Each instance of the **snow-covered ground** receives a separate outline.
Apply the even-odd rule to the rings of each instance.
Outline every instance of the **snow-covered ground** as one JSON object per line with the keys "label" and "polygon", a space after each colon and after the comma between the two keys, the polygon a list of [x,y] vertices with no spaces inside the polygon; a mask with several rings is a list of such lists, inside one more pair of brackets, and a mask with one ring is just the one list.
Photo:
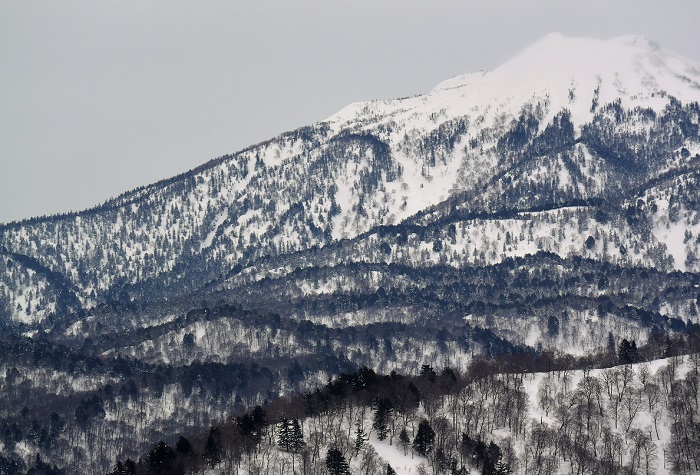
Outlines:
{"label": "snow-covered ground", "polygon": [[[673,386],[683,380],[697,383],[697,375],[700,368],[700,358],[697,354],[603,369],[573,370],[549,373],[507,374],[487,377],[476,381],[457,394],[449,394],[440,398],[441,403],[421,406],[409,416],[394,414],[391,432],[387,439],[380,441],[376,430],[372,429],[375,409],[370,407],[349,409],[301,420],[309,450],[320,455],[309,474],[324,467],[325,454],[330,447],[338,447],[350,463],[351,473],[384,474],[388,463],[399,475],[450,473],[447,469],[437,470],[434,456],[436,448],[426,457],[416,454],[409,443],[405,449],[399,442],[398,432],[405,427],[412,441],[420,419],[428,420],[438,433],[435,444],[442,438],[445,452],[459,460],[451,440],[462,441],[462,433],[466,433],[472,438],[497,443],[503,454],[502,461],[509,463],[513,473],[524,474],[531,472],[565,474],[578,470],[570,456],[564,461],[559,454],[554,471],[540,472],[533,457],[540,450],[539,457],[546,458],[555,443],[554,439],[537,439],[541,447],[535,448],[536,430],[557,434],[566,432],[564,426],[577,423],[577,408],[589,400],[591,407],[586,450],[597,450],[597,456],[590,452],[589,456],[603,458],[610,448],[604,444],[612,443],[616,462],[629,468],[635,459],[633,473],[672,474],[673,441],[668,410],[669,398],[675,397]],[[275,447],[267,446],[260,450],[281,473],[292,473],[289,469],[292,455]],[[523,395],[525,415],[518,423],[515,404],[509,414],[495,415],[505,398],[519,393]],[[360,427],[370,434],[359,451],[355,451],[355,430]],[[467,467],[473,474],[481,471],[467,461]],[[475,421],[481,431],[469,432]],[[582,430],[586,424],[584,413],[579,426]],[[617,418],[613,414],[613,405],[617,401]],[[507,425],[499,424],[498,420],[508,420]],[[239,468],[246,471],[245,460]],[[647,461],[642,457],[641,453],[647,453]],[[689,404],[698,404],[697,398]]]}

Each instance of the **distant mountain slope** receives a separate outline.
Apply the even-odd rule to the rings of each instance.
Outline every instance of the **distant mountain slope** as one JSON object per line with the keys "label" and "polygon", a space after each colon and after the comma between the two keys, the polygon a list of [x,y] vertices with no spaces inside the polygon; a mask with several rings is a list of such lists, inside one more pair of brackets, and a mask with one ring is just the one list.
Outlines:
{"label": "distant mountain slope", "polygon": [[[326,120],[215,160],[180,176],[130,192],[91,210],[0,226],[0,244],[8,258],[0,260],[0,311],[5,321],[38,324],[51,315],[63,315],[109,301],[182,296],[266,259],[287,256],[356,238],[378,227],[405,223],[423,226],[451,219],[454,228],[431,228],[442,244],[449,241],[442,233],[457,233],[453,243],[438,251],[410,240],[410,264],[417,267],[438,263],[457,266],[486,264],[541,249],[555,252],[671,269],[697,270],[698,200],[695,173],[700,145],[700,65],[677,57],[642,38],[628,37],[605,41],[549,35],[494,71],[465,75],[445,81],[426,94],[410,98],[354,103]],[[581,245],[585,228],[610,235],[617,249]],[[603,224],[592,215],[598,208],[570,209],[589,204],[610,204],[610,220]],[[549,243],[546,234],[558,232],[580,234],[566,247]],[[373,242],[351,259],[372,259]],[[621,246],[633,252],[620,255]]]}

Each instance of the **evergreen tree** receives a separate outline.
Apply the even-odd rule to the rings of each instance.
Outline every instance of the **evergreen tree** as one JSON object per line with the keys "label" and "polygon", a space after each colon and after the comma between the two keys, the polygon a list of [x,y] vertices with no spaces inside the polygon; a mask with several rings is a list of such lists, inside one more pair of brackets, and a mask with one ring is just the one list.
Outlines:
{"label": "evergreen tree", "polygon": [[505,464],[501,462],[502,452],[499,446],[492,441],[485,450],[483,461],[483,473],[490,475],[506,475],[511,473],[509,467]]}
{"label": "evergreen tree", "polygon": [[419,455],[426,456],[432,449],[435,438],[435,433],[427,420],[423,419],[419,424],[418,430],[413,442],[413,448]]}
{"label": "evergreen tree", "polygon": [[326,466],[328,470],[330,475],[350,475],[350,470],[349,465],[342,453],[336,448],[332,448],[328,450],[326,461]]}
{"label": "evergreen tree", "polygon": [[555,316],[550,316],[548,320],[548,332],[549,336],[553,337],[557,337],[559,333],[560,328],[560,324],[559,319]]}
{"label": "evergreen tree", "polygon": [[421,377],[428,378],[431,382],[436,380],[437,374],[431,365],[427,364],[423,364],[421,367],[421,371],[420,373]]}
{"label": "evergreen tree", "polygon": [[266,412],[260,405],[256,405],[253,411],[252,416],[255,428],[259,431],[264,428],[267,424],[267,416]]}
{"label": "evergreen tree", "polygon": [[212,468],[220,462],[221,443],[220,445],[221,434],[218,428],[212,427],[210,430],[203,452],[203,456]]}
{"label": "evergreen tree", "polygon": [[191,444],[187,438],[180,436],[175,445],[175,448],[178,453],[184,455],[189,455],[193,453],[193,449]]}
{"label": "evergreen tree", "polygon": [[403,427],[399,435],[399,440],[404,450],[404,456],[406,453],[406,448],[411,444],[410,440],[406,427]]}
{"label": "evergreen tree", "polygon": [[637,359],[637,346],[635,341],[630,342],[626,339],[623,339],[619,347],[618,352],[618,356],[619,362],[623,364],[627,364],[634,363]]}
{"label": "evergreen tree", "polygon": [[106,413],[103,407],[102,400],[97,395],[93,395],[92,399],[82,400],[75,411],[75,417],[77,422],[82,426],[86,426],[91,419],[105,419]]}
{"label": "evergreen tree", "polygon": [[614,355],[615,351],[615,339],[611,331],[608,335],[607,348],[610,355]]}
{"label": "evergreen tree", "polygon": [[289,445],[291,449],[295,452],[299,449],[304,445],[303,434],[298,419],[292,419],[288,432],[289,436]]}
{"label": "evergreen tree", "polygon": [[361,450],[365,442],[369,439],[364,429],[361,421],[358,421],[355,437],[354,449],[356,454]]}
{"label": "evergreen tree", "polygon": [[136,462],[133,460],[129,459],[128,458],[124,464],[125,475],[136,475],[137,471]]}
{"label": "evergreen tree", "polygon": [[497,462],[493,470],[493,475],[509,475],[513,473],[512,469],[505,463],[501,461],[500,461],[498,462]]}
{"label": "evergreen tree", "polygon": [[278,445],[286,451],[290,451],[291,447],[290,428],[289,420],[285,416],[278,425]]}
{"label": "evergreen tree", "polygon": [[387,464],[386,471],[386,475],[396,475],[396,471],[392,468],[390,464]]}
{"label": "evergreen tree", "polygon": [[378,398],[375,402],[376,409],[374,414],[373,427],[377,432],[377,438],[382,441],[387,438],[389,431],[389,423],[394,410],[392,402],[388,399],[384,398]]}
{"label": "evergreen tree", "polygon": [[115,468],[111,473],[111,475],[136,475],[136,464],[132,459],[127,459],[127,461],[123,463],[120,461],[118,461]]}
{"label": "evergreen tree", "polygon": [[176,454],[174,450],[162,441],[160,441],[156,446],[145,458],[149,468],[149,474],[158,475],[162,474],[165,475],[174,473],[173,463],[176,457]]}
{"label": "evergreen tree", "polygon": [[58,469],[55,465],[51,465],[43,462],[39,454],[36,454],[35,467],[30,469],[27,473],[27,475],[64,475],[65,471]]}
{"label": "evergreen tree", "polygon": [[296,451],[301,448],[304,444],[302,431],[298,419],[289,420],[285,418],[278,424],[278,443],[285,451],[289,452]]}

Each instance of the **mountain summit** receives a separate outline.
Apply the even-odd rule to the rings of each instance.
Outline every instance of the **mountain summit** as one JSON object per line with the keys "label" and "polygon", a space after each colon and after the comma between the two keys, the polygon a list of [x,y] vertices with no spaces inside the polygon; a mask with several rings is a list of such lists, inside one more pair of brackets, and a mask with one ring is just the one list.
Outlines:
{"label": "mountain summit", "polygon": [[[493,71],[465,74],[441,82],[428,94],[399,101],[375,101],[389,113],[392,104],[413,111],[423,103],[426,109],[443,110],[449,115],[457,116],[484,113],[493,117],[503,113],[517,115],[524,104],[537,100],[548,100],[552,116],[564,107],[571,111],[574,123],[582,124],[592,119],[591,105],[593,101],[603,104],[620,99],[626,108],[641,107],[662,108],[668,101],[665,97],[670,96],[687,101],[700,101],[700,65],[669,53],[647,38],[629,35],[606,40],[566,37],[558,33],[551,33]],[[358,109],[373,103],[357,103],[331,117],[329,121],[342,123]]]}
{"label": "mountain summit", "polygon": [[[281,278],[301,265],[331,265],[338,262],[387,262],[420,267],[439,263],[456,267],[493,264],[509,258],[548,250],[564,258],[578,255],[621,264],[683,270],[698,270],[694,244],[670,229],[660,215],[673,212],[677,222],[687,220],[690,234],[696,233],[693,207],[669,201],[666,181],[694,169],[699,148],[697,102],[700,98],[700,67],[673,55],[641,37],[623,37],[604,41],[550,34],[495,70],[459,76],[443,82],[424,95],[394,100],[359,102],[345,108],[328,119],[212,161],[192,171],[124,194],[89,211],[9,224],[0,228],[2,319],[36,325],[48,317],[72,314],[106,302],[148,300],[183,296],[199,290],[272,276]],[[604,224],[577,216],[578,227],[589,226],[606,235],[615,245],[585,247],[578,239],[561,242],[545,235],[573,225],[572,218],[549,213],[550,224],[527,231],[527,242],[512,243],[522,232],[496,221],[476,222],[474,218],[513,216],[518,213],[582,206],[581,212],[593,216],[601,202],[617,206],[602,213],[621,216],[618,228],[613,219]],[[417,226],[437,236],[450,232],[449,246],[411,243],[402,251],[387,242],[383,254],[376,254],[374,233],[388,226]],[[655,200],[656,210],[647,217],[643,243],[624,217],[626,200]],[[341,253],[316,261],[319,249]],[[658,200],[638,193],[661,194]],[[694,193],[686,183],[683,196]]]}

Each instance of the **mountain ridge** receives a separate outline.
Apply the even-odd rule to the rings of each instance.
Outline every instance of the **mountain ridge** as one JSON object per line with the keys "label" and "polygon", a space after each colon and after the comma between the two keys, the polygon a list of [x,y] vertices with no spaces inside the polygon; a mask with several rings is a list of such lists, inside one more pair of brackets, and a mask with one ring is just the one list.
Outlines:
{"label": "mountain ridge", "polygon": [[[695,65],[681,60],[637,36],[607,41],[571,38],[555,34],[544,38],[495,70],[446,80],[426,94],[403,99],[353,103],[329,118],[213,160],[180,175],[127,192],[89,210],[54,217],[36,218],[0,226],[0,244],[12,253],[37,259],[46,268],[62,274],[77,287],[82,307],[88,308],[153,279],[175,283],[184,274],[191,283],[174,293],[191,292],[198,279],[208,281],[259,258],[299,252],[361,235],[377,227],[419,220],[431,208],[470,214],[536,209],[549,204],[618,198],[663,174],[686,166],[700,151],[698,128],[700,89],[692,78],[700,75]],[[41,298],[52,285],[42,281],[31,284],[33,278],[3,264],[7,315],[18,315],[18,304],[31,320],[40,321],[55,310],[55,297]],[[655,63],[659,80],[645,82],[608,71],[599,76],[591,62],[628,71],[636,62],[650,70]],[[572,63],[577,71],[590,66],[579,86],[568,81]],[[666,84],[683,93],[681,101],[659,86]],[[547,63],[553,53],[562,56],[567,51],[566,62]],[[692,76],[686,81],[670,74],[681,69]],[[590,49],[585,61],[570,53]],[[38,306],[43,311],[33,318],[26,310]],[[512,72],[524,69],[529,82]],[[536,65],[549,64],[550,75]]]}

